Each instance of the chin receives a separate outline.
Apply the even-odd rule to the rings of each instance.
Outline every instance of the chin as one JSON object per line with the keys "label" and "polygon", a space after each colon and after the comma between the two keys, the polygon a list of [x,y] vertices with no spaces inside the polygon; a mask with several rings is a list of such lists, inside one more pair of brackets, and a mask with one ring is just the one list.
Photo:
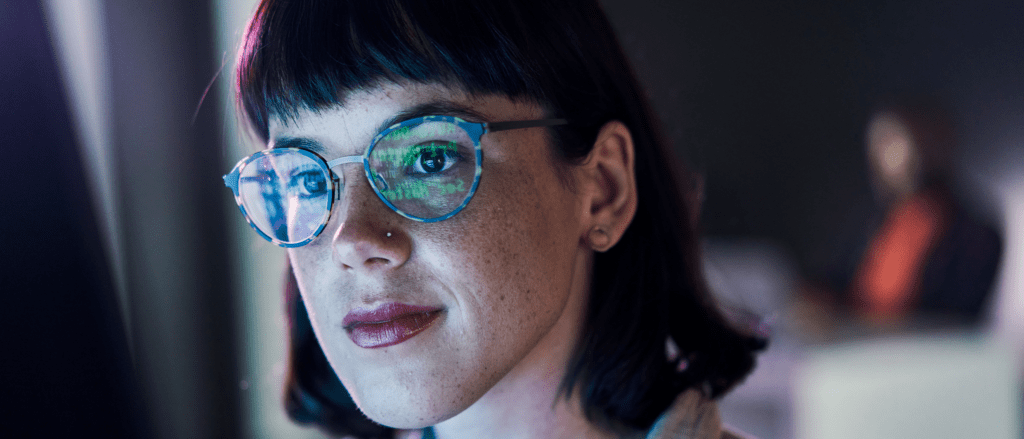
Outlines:
{"label": "chin", "polygon": [[344,384],[361,412],[371,420],[385,426],[401,429],[417,429],[437,424],[457,415],[478,399],[464,393],[467,389],[459,385],[451,387],[436,382],[430,386],[426,381],[416,382],[393,380],[389,383],[378,380],[360,385],[343,380]]}
{"label": "chin", "polygon": [[353,398],[361,412],[371,420],[385,426],[398,429],[417,429],[431,426],[444,421],[460,412],[465,408],[447,408],[437,404],[414,402],[409,398],[360,398],[353,394]]}

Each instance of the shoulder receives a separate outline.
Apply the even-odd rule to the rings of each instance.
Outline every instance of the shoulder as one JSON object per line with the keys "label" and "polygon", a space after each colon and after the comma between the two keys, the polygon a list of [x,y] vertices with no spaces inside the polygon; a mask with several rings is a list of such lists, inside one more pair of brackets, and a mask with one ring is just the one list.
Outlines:
{"label": "shoulder", "polygon": [[732,431],[725,428],[722,432],[720,439],[757,439],[753,437],[741,434],[737,432]]}
{"label": "shoulder", "polygon": [[717,404],[713,401],[704,397],[702,393],[694,389],[692,389],[680,394],[669,408],[663,413],[643,438],[648,439],[747,439],[742,435],[723,427]]}

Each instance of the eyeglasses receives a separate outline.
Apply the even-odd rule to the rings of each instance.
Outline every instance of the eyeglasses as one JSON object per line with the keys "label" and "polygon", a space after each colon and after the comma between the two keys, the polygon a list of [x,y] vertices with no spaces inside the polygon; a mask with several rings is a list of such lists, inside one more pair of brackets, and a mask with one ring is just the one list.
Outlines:
{"label": "eyeglasses", "polygon": [[476,191],[482,171],[481,137],[486,133],[513,129],[567,125],[566,119],[550,119],[485,123],[468,122],[457,117],[436,115],[416,118],[393,125],[379,133],[362,156],[347,156],[328,161],[308,149],[289,147],[262,150],[243,159],[223,178],[226,186],[232,190],[237,204],[248,222],[264,239],[283,247],[298,247],[312,241],[323,229],[329,220],[333,202],[341,199],[344,189],[344,175],[331,171],[335,166],[361,162],[368,180],[380,200],[399,215],[416,221],[435,222],[452,217],[466,206]]}

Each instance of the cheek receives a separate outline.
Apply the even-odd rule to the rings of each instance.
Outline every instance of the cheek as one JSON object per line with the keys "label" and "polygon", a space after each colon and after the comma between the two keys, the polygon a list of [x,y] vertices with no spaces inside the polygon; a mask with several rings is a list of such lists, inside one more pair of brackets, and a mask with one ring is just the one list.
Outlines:
{"label": "cheek", "polygon": [[322,270],[323,261],[319,258],[315,252],[311,252],[309,247],[311,244],[295,249],[288,249],[288,261],[295,276],[301,291],[309,291],[312,286],[315,279],[311,274]]}
{"label": "cheek", "polygon": [[499,326],[517,333],[524,328],[542,328],[553,322],[560,313],[567,298],[572,276],[572,264],[576,249],[575,224],[575,200],[564,191],[553,173],[540,175],[513,168],[486,181],[481,183],[481,197],[472,201],[477,204],[464,219],[465,239],[445,253],[456,255],[455,266],[472,267],[466,274],[469,281],[478,287],[474,293],[482,311],[492,321],[499,318]]}
{"label": "cheek", "polygon": [[327,290],[326,283],[328,276],[316,275],[337,269],[331,267],[330,253],[324,254],[321,248],[309,244],[305,246],[288,250],[288,260],[296,279],[300,294],[305,306],[311,322],[315,331],[319,332],[320,327],[319,322],[328,321],[326,312],[338,307],[331,303],[332,295],[320,293]]}

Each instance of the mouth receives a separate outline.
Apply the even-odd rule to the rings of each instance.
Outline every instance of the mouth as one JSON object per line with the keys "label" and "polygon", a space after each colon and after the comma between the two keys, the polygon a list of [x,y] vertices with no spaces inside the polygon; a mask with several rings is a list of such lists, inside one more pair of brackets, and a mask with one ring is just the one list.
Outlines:
{"label": "mouth", "polygon": [[410,339],[429,327],[442,313],[443,308],[408,305],[399,303],[387,303],[370,310],[353,310],[346,315],[342,323],[345,330],[350,339],[358,346],[362,348],[381,348],[399,344]]}

